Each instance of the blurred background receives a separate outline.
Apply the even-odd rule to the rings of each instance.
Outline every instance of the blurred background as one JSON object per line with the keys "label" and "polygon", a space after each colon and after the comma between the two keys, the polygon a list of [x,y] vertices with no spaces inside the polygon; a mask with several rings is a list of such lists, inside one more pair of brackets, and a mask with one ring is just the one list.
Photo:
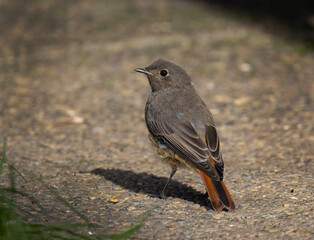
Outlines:
{"label": "blurred background", "polygon": [[[42,175],[67,199],[94,221],[103,224],[105,230],[114,230],[135,220],[148,209],[156,208],[136,237],[147,239],[156,238],[163,239],[203,238],[210,236],[233,239],[237,238],[308,239],[314,234],[310,219],[313,188],[313,154],[314,30],[313,1],[212,0],[204,1],[175,0],[171,1],[135,0],[0,0],[0,137],[8,136],[8,158],[28,180]],[[137,67],[145,67],[160,57],[182,66],[192,78],[196,89],[212,111],[219,130],[226,167],[226,182],[239,210],[231,214],[224,212],[217,216],[199,203],[199,192],[205,192],[200,180],[190,172],[182,171],[177,173],[175,179],[198,190],[188,197],[173,185],[169,190],[171,198],[163,200],[149,196],[158,192],[169,173],[165,165],[158,164],[148,143],[144,115],[144,106],[150,90],[146,77],[132,71]],[[44,202],[50,210],[43,213],[43,219],[69,220],[71,216],[59,213],[52,196],[42,191],[43,186],[35,182],[28,184],[21,181],[19,186],[27,185],[29,191]],[[92,171],[99,168],[118,169],[105,176],[78,173]],[[141,173],[163,176],[151,185],[149,180],[143,181]],[[107,202],[115,193],[120,202],[116,205]],[[204,218],[213,228],[206,227]]]}
{"label": "blurred background", "polygon": [[[25,122],[25,117],[35,106],[39,107],[41,102],[46,107],[47,102],[56,98],[55,93],[60,93],[57,97],[65,97],[64,101],[69,101],[68,96],[72,99],[82,97],[83,89],[98,91],[111,88],[115,85],[121,91],[134,91],[123,87],[134,80],[132,69],[139,66],[145,66],[160,57],[176,62],[197,78],[209,79],[208,87],[225,87],[224,81],[239,78],[241,82],[248,77],[268,74],[267,64],[276,64],[282,68],[281,50],[286,47],[296,54],[311,54],[313,49],[313,34],[314,24],[313,5],[311,1],[248,1],[244,0],[232,1],[198,1],[191,3],[191,1],[147,1],[141,0],[113,2],[109,1],[42,1],[30,0],[8,1],[2,0],[0,5],[1,51],[1,86],[4,91],[1,97],[1,109],[6,109],[12,112],[12,119],[6,123],[11,125],[20,116]],[[18,111],[13,110],[14,100],[25,105]],[[282,72],[292,78],[290,73],[295,71],[291,66]],[[24,94],[16,94],[20,89]]]}

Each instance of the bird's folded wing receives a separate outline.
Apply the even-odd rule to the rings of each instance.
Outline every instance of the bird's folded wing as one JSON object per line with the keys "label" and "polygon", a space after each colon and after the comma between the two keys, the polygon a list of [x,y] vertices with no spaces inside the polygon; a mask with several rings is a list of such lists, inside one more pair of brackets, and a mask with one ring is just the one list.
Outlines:
{"label": "bird's folded wing", "polygon": [[211,125],[206,125],[205,129],[205,133],[206,143],[210,152],[211,158],[212,159],[214,163],[212,164],[214,165],[216,170],[220,177],[220,180],[223,180],[224,163],[223,160],[222,155],[220,151],[220,143],[217,131],[215,126]]}
{"label": "bird's folded wing", "polygon": [[209,158],[211,156],[211,152],[205,142],[202,140],[193,127],[191,123],[187,122],[177,122],[176,126],[171,126],[171,123],[164,121],[162,117],[153,118],[147,119],[148,124],[148,128],[150,132],[160,143],[164,144],[174,152],[182,158],[186,160],[214,180],[218,181],[220,180],[220,176],[217,172],[216,168],[210,163]]}

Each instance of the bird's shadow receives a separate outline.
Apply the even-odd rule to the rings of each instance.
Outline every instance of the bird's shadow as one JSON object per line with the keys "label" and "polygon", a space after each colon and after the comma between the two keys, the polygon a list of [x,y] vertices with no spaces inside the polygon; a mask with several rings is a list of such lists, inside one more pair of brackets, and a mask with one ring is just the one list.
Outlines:
{"label": "bird's shadow", "polygon": [[[101,176],[110,181],[124,188],[137,193],[139,192],[158,198],[168,178],[162,177],[158,177],[154,175],[145,173],[136,173],[132,171],[127,170],[115,169],[110,169],[98,168],[91,171],[91,173]],[[210,208],[211,206],[207,193],[204,194],[196,190],[185,184],[183,184],[175,180],[172,180],[167,187],[166,192],[166,196],[183,199],[200,205],[206,208]]]}

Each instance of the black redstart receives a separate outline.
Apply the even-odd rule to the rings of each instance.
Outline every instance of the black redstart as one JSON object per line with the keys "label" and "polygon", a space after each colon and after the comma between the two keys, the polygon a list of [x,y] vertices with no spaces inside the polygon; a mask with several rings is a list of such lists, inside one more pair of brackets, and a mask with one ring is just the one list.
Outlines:
{"label": "black redstart", "polygon": [[160,59],[145,68],[138,68],[134,70],[145,74],[149,81],[152,91],[147,101],[145,109],[145,118],[147,127],[149,131],[149,137],[156,151],[172,168],[171,174],[163,189],[161,196],[164,197],[165,190],[169,182],[175,173],[178,167],[183,166],[194,170],[200,174],[209,196],[213,209],[220,212],[223,208],[234,211],[235,206],[231,196],[223,181],[224,162],[220,150],[220,144],[218,135],[212,115],[194,88],[188,75],[182,68],[173,63]]}

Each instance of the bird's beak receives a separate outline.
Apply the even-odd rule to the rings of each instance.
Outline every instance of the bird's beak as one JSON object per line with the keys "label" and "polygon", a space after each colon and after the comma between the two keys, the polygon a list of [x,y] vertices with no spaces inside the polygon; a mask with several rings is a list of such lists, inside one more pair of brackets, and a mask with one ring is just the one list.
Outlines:
{"label": "bird's beak", "polygon": [[150,72],[143,68],[135,68],[137,69],[133,69],[137,72],[144,73],[144,74],[154,76],[154,74]]}

